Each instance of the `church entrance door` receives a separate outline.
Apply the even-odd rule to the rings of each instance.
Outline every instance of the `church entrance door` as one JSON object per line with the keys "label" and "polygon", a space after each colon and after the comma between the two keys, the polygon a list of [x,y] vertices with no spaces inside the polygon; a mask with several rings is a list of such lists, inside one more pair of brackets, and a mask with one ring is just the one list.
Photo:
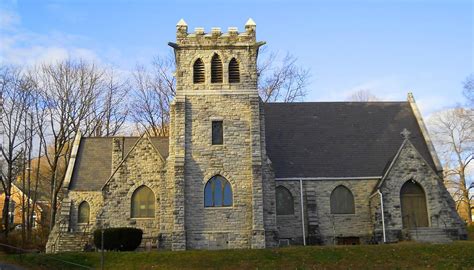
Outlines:
{"label": "church entrance door", "polygon": [[410,229],[414,229],[418,227],[429,227],[425,192],[421,186],[413,180],[409,180],[402,187],[400,192],[403,228]]}

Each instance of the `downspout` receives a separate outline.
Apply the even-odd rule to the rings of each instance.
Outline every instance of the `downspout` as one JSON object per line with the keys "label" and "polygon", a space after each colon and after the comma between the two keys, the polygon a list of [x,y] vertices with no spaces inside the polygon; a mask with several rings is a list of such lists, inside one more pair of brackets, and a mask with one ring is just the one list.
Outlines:
{"label": "downspout", "polygon": [[303,244],[305,246],[306,246],[305,231],[305,217],[304,213],[303,196],[303,190],[302,179],[299,179],[300,185],[300,198],[301,210],[302,216],[301,214],[302,219],[301,220],[302,226]]}
{"label": "downspout", "polygon": [[386,243],[386,238],[385,223],[384,212],[383,195],[380,191],[380,189],[377,189],[377,193],[379,194],[381,207],[382,225],[383,238],[383,242]]}

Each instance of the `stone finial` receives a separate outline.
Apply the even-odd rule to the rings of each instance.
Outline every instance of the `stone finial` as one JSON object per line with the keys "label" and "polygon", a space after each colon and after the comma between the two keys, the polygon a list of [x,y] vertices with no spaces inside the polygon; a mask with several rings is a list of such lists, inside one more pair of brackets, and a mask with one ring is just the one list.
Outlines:
{"label": "stone finial", "polygon": [[400,133],[405,140],[408,140],[410,137],[411,133],[408,129],[404,128],[402,132]]}
{"label": "stone finial", "polygon": [[255,35],[256,27],[256,23],[252,20],[254,19],[249,18],[245,25],[245,29],[247,34],[254,37]]}
{"label": "stone finial", "polygon": [[183,26],[187,27],[187,23],[183,20],[185,19],[180,19],[177,24],[177,27],[182,26]]}
{"label": "stone finial", "polygon": [[407,96],[407,100],[410,102],[415,102],[415,100],[412,92],[408,92]]}
{"label": "stone finial", "polygon": [[180,37],[185,37],[187,34],[188,26],[186,22],[182,19],[180,19],[177,24],[176,26],[177,32],[177,36]]}
{"label": "stone finial", "polygon": [[245,25],[246,27],[249,26],[254,26],[255,28],[256,24],[255,21],[251,18],[249,18]]}

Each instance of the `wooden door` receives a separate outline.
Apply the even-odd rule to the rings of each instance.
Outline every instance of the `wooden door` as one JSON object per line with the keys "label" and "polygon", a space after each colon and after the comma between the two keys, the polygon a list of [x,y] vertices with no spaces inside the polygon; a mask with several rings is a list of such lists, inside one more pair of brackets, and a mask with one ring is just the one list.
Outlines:
{"label": "wooden door", "polygon": [[410,180],[405,183],[402,187],[401,192],[401,207],[402,213],[403,227],[409,229],[413,229],[417,227],[429,227],[426,199],[425,194],[422,188],[419,184],[415,182]]}

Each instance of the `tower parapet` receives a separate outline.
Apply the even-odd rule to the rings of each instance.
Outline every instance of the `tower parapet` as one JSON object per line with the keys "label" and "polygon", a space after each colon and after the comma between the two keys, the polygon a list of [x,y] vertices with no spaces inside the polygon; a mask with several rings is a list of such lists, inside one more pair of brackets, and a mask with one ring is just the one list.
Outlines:
{"label": "tower parapet", "polygon": [[174,48],[176,59],[177,96],[189,94],[214,94],[218,91],[235,90],[228,93],[234,93],[238,94],[251,92],[256,95],[257,93],[257,57],[259,47],[265,44],[265,42],[256,42],[256,23],[250,18],[245,25],[243,32],[239,32],[238,27],[228,27],[227,32],[223,32],[220,27],[214,27],[207,33],[203,27],[196,27],[192,33],[188,32],[188,24],[182,19],[176,24],[176,43],[170,42],[169,45]]}
{"label": "tower parapet", "polygon": [[[176,25],[176,45],[183,46],[187,45],[192,46],[198,45],[203,46],[209,45],[216,46],[227,46],[231,44],[235,46],[247,46],[253,43],[257,44],[256,39],[256,23],[250,18],[245,25],[245,32],[239,32],[237,27],[228,27],[227,32],[222,32],[220,27],[212,27],[210,32],[206,32],[203,27],[195,27],[194,32],[188,33],[188,26],[182,18]],[[169,44],[172,46],[175,44],[171,43]]]}

